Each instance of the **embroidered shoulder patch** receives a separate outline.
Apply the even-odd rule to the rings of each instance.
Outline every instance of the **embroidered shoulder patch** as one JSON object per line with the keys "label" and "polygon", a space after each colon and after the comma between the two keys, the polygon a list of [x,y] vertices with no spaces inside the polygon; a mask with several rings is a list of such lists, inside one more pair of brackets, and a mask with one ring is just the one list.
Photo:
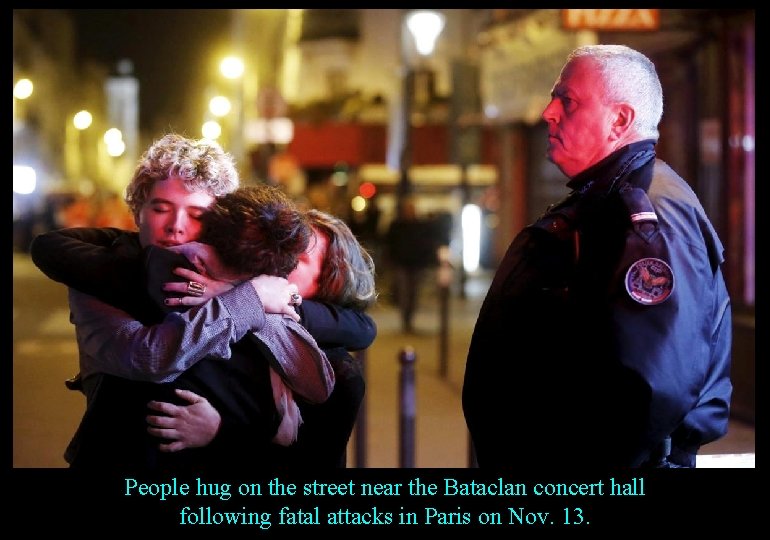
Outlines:
{"label": "embroidered shoulder patch", "polygon": [[674,276],[671,267],[661,259],[653,258],[642,258],[632,264],[626,274],[625,281],[625,287],[630,297],[635,301],[644,305],[656,305],[665,301],[672,293],[674,286]]}

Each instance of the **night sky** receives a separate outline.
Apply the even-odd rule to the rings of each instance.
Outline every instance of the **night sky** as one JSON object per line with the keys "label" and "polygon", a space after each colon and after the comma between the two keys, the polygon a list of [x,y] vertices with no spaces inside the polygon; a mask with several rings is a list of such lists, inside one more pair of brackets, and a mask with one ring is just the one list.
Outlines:
{"label": "night sky", "polygon": [[129,57],[134,63],[134,74],[140,82],[140,129],[155,131],[168,125],[169,119],[182,117],[181,113],[192,98],[185,88],[199,77],[200,70],[208,68],[211,45],[225,41],[229,35],[229,9],[214,10],[150,10],[146,9],[94,10],[72,9],[76,32],[76,49],[79,57],[100,60],[113,71],[118,60]]}

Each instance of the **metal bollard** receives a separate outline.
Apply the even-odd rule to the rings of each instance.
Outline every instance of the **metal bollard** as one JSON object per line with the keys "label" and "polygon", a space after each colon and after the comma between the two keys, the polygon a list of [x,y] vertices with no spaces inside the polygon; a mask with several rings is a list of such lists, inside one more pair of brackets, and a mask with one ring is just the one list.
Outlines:
{"label": "metal bollard", "polygon": [[448,374],[449,342],[449,310],[450,288],[453,273],[450,258],[450,254],[448,246],[441,246],[438,251],[439,266],[437,274],[439,305],[440,331],[439,344],[439,374],[442,378],[446,378]]}
{"label": "metal bollard", "polygon": [[401,366],[399,391],[400,389],[400,438],[399,461],[401,468],[414,468],[415,464],[415,418],[416,406],[414,365],[416,360],[416,355],[413,347],[407,345],[400,353],[399,359]]}
{"label": "metal bollard", "polygon": [[[366,393],[360,405],[356,421],[354,438],[355,442],[354,451],[355,467],[364,469],[367,465],[366,453],[367,445],[367,424]],[[357,361],[364,379],[366,382],[366,360],[367,354],[366,350],[355,351],[355,357]]]}
{"label": "metal bollard", "polygon": [[442,378],[446,378],[448,374],[449,340],[449,287],[442,284],[439,287],[440,333],[439,340],[439,374]]}

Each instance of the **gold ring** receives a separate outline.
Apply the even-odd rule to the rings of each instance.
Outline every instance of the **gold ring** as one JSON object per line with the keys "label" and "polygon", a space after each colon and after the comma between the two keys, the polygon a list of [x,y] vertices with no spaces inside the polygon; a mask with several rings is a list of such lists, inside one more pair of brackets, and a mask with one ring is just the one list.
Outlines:
{"label": "gold ring", "polygon": [[194,281],[189,281],[187,285],[187,295],[198,297],[203,296],[206,290],[206,285],[202,283]]}

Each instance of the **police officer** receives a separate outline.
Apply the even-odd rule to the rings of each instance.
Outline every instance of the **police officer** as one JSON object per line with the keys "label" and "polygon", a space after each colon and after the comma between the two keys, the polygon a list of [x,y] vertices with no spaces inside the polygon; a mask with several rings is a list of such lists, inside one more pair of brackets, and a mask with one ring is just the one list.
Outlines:
{"label": "police officer", "polygon": [[654,155],[663,105],[662,90],[653,63],[641,53],[619,44],[580,47],[571,53],[552,90],[552,98],[542,115],[548,126],[548,157],[569,179],[570,195],[517,235],[501,262],[479,314],[468,354],[463,390],[463,407],[479,466],[620,467],[694,467],[699,447],[726,434],[732,388],[730,380],[731,308],[722,273],[723,247],[698,200],[686,182]]}

